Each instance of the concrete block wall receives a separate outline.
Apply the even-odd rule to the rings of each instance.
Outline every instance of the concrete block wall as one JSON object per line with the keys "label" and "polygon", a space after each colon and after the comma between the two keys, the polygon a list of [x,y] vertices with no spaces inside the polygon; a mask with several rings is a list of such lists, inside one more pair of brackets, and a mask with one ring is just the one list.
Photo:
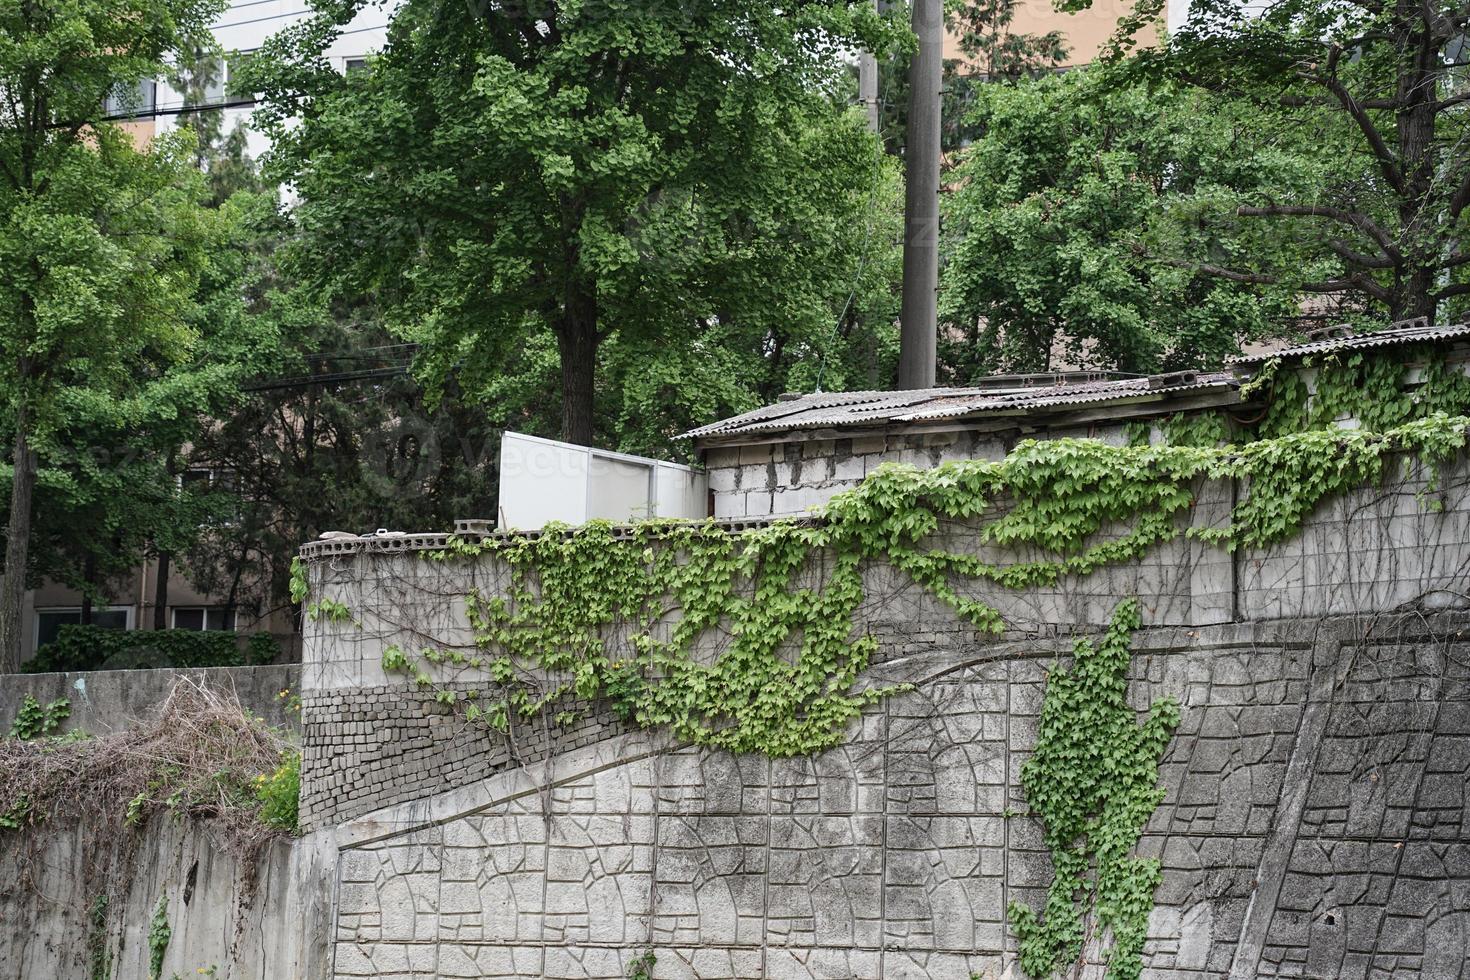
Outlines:
{"label": "concrete block wall", "polygon": [[1000,460],[1016,441],[974,433],[956,432],[917,436],[900,435],[822,440],[709,449],[705,459],[717,518],[755,518],[798,515],[825,502],[838,492],[855,487],[884,462],[904,462],[927,469],[949,460],[975,458]]}
{"label": "concrete block wall", "polygon": [[0,732],[7,731],[28,694],[44,705],[59,700],[69,701],[69,712],[61,731],[80,730],[94,735],[125,729],[157,708],[182,678],[197,681],[224,691],[232,691],[244,707],[270,724],[295,730],[300,718],[292,708],[301,676],[299,664],[214,668],[129,670],[0,675]]}
{"label": "concrete block wall", "polygon": [[[55,828],[24,840],[12,834],[0,849],[0,922],[5,940],[0,943],[0,980],[143,980],[151,975],[149,929],[160,899],[165,900],[171,935],[162,960],[162,978],[207,976],[221,980],[329,980],[334,974],[330,941],[337,858],[334,839],[329,833],[276,842],[249,864],[220,849],[208,821],[181,821],[162,816],[134,836],[104,837],[85,827]],[[105,949],[109,970],[98,970],[93,949]],[[93,922],[99,899],[106,899],[101,929]]]}
{"label": "concrete block wall", "polygon": [[[1010,631],[999,637],[977,632],[926,591],[885,565],[870,567],[856,628],[880,641],[867,682],[916,686],[869,709],[841,746],[813,759],[777,760],[703,752],[619,727],[598,712],[520,757],[434,708],[379,664],[386,644],[474,647],[462,597],[503,587],[503,570],[487,559],[436,564],[404,553],[344,552],[312,562],[313,588],[352,607],[352,622],[316,622],[307,638],[305,796],[314,826],[335,826],[341,841],[334,977],[621,977],[633,958],[652,948],[659,977],[1002,977],[1015,966],[1004,909],[1012,899],[1038,904],[1050,874],[1038,826],[1025,815],[1018,774],[1034,740],[1047,671],[1068,654],[1071,635],[1100,628],[1122,597],[1139,596],[1146,626],[1137,637],[1132,694],[1140,708],[1158,694],[1178,698],[1184,716],[1160,769],[1167,795],[1139,845],[1166,869],[1150,931],[1146,976],[1163,980],[1260,977],[1461,977],[1470,933],[1470,857],[1462,817],[1470,771],[1470,606],[1465,582],[1470,543],[1470,467],[1463,459],[1433,475],[1410,469],[1323,506],[1297,538],[1267,550],[1230,554],[1181,537],[1134,564],[1015,594],[976,583],[968,591],[1001,609]],[[1218,526],[1241,488],[1204,486],[1190,522]],[[946,547],[979,549],[972,528],[946,529]]]}
{"label": "concrete block wall", "polygon": [[[380,812],[343,827],[335,977],[620,977],[645,949],[656,952],[658,977],[1014,977],[1015,942],[1004,920],[1009,901],[1040,905],[1049,879],[1049,860],[1017,779],[1034,739],[1047,670],[1066,657],[1067,643],[1044,640],[972,648],[961,634],[953,646],[877,669],[872,680],[917,685],[867,710],[841,746],[814,758],[783,760],[700,751],[627,735],[561,755],[552,773],[502,773],[474,787]],[[1165,868],[1146,952],[1148,978],[1460,976],[1470,927],[1470,842],[1462,835],[1470,709],[1470,644],[1454,638],[1470,621],[1461,614],[1429,620],[1417,615],[1367,619],[1143,631],[1136,639],[1132,692],[1139,705],[1164,694],[1180,701],[1183,719],[1160,768],[1166,794],[1138,848]],[[1095,950],[1085,977],[1101,974]]]}

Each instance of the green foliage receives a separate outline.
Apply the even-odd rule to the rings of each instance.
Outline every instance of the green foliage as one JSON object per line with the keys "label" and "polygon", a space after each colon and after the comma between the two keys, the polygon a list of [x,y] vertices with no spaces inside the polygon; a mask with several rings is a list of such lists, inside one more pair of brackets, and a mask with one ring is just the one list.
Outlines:
{"label": "green foliage", "polygon": [[260,819],[269,827],[294,833],[299,829],[298,819],[301,755],[299,751],[289,750],[283,753],[281,764],[273,771],[257,778],[256,795],[261,804]]}
{"label": "green foliage", "polygon": [[1159,762],[1180,716],[1177,704],[1167,698],[1155,702],[1141,725],[1127,699],[1130,633],[1141,623],[1136,600],[1120,604],[1102,641],[1078,640],[1071,665],[1048,674],[1036,748],[1022,768],[1021,780],[1030,809],[1040,820],[1055,872],[1042,913],[1015,902],[1007,911],[1020,943],[1020,966],[1031,977],[1048,977],[1080,958],[1087,936],[1112,936],[1107,971],[1108,980],[1137,980],[1153,894],[1161,878],[1158,861],[1131,855],[1148,820],[1165,795],[1158,783]]}
{"label": "green foliage", "polygon": [[1260,108],[1181,85],[1135,83],[1119,70],[1099,65],[1008,85],[985,85],[975,91],[970,119],[979,136],[960,156],[944,217],[951,245],[943,273],[940,314],[951,328],[942,332],[941,371],[961,385],[997,371],[1047,371],[1061,362],[1136,372],[1217,365],[1245,339],[1277,333],[1298,311],[1298,295],[1293,288],[1216,278],[1199,270],[1202,256],[1219,265],[1244,253],[1286,264],[1301,256],[1302,244],[1235,217],[1239,196],[1259,188],[1294,188],[1317,179],[1293,137],[1259,124]]}
{"label": "green foliage", "polygon": [[289,594],[292,602],[299,604],[304,602],[310,593],[310,589],[306,567],[299,557],[293,557],[290,564]]}
{"label": "green foliage", "polygon": [[26,740],[56,735],[64,721],[70,714],[70,701],[64,698],[48,703],[43,707],[34,696],[28,693],[24,697],[20,708],[10,727],[9,737]]}
{"label": "green foliage", "polygon": [[160,667],[230,667],[269,662],[279,653],[278,645],[269,634],[252,634],[242,650],[238,634],[232,631],[164,630],[122,630],[72,624],[60,627],[57,638],[40,649],[35,658],[23,665],[25,671],[34,673]]}
{"label": "green foliage", "polygon": [[161,895],[153,913],[147,938],[148,942],[150,970],[149,980],[160,980],[162,973],[162,965],[167,949],[172,937],[172,931],[168,919],[168,902],[166,896]]}
{"label": "green foliage", "polygon": [[19,794],[10,803],[0,810],[0,829],[9,830],[18,830],[25,826],[32,809],[32,803],[30,797],[25,794]]}
{"label": "green foliage", "polygon": [[88,980],[111,980],[112,960],[107,941],[107,915],[109,904],[109,897],[105,894],[99,894],[94,899],[90,912],[89,930],[87,939],[89,958]]}
{"label": "green foliage", "polygon": [[[1025,441],[1002,461],[964,460],[926,470],[885,465],[854,490],[831,499],[815,525],[788,521],[733,536],[708,523],[646,522],[621,535],[605,522],[474,543],[456,541],[440,558],[485,555],[504,565],[508,577],[496,596],[477,592],[466,598],[477,650],[385,650],[382,664],[462,707],[468,717],[503,730],[543,717],[571,718],[594,698],[607,698],[617,713],[643,727],[668,727],[679,737],[727,749],[784,756],[832,746],[861,707],[887,692],[854,688],[876,645],[871,636],[855,635],[854,614],[865,595],[862,568],[883,560],[920,583],[980,629],[999,632],[1005,625],[983,589],[1053,586],[1062,578],[1137,559],[1153,547],[1186,533],[1224,547],[1261,547],[1289,537],[1324,499],[1383,477],[1401,454],[1442,461],[1464,448],[1468,419],[1439,413],[1387,430],[1313,430],[1242,444],[1110,446],[1095,440]],[[1210,479],[1235,479],[1248,489],[1225,526],[1184,529],[1200,484]],[[1018,558],[1006,564],[943,548],[942,528],[954,521],[972,521],[977,541]],[[470,693],[443,686],[469,677],[476,683]]]}
{"label": "green foliage", "polygon": [[430,386],[505,405],[512,391],[535,422],[578,441],[618,444],[625,424],[630,445],[664,444],[697,414],[708,419],[775,396],[795,376],[811,380],[826,365],[828,387],[863,382],[877,353],[891,346],[900,197],[894,166],[846,103],[843,51],[894,44],[902,31],[859,0],[819,0],[789,9],[747,0],[659,5],[560,4],[522,16],[484,16],[472,6],[411,0],[395,9],[386,46],[367,70],[344,76],[320,70],[320,57],[365,1],[349,0],[275,36],[255,61],[280,176],[298,189],[300,235],[289,251],[290,268],[332,297],[374,296],[396,334],[424,344],[417,367]]}
{"label": "green foliage", "polygon": [[653,969],[657,962],[657,958],[652,949],[648,949],[629,963],[626,973],[627,980],[650,980],[653,976]]}
{"label": "green foliage", "polygon": [[1470,414],[1470,376],[1449,365],[1429,348],[1411,346],[1393,355],[1352,352],[1304,360],[1301,370],[1283,370],[1276,360],[1267,361],[1249,387],[1251,392],[1267,399],[1267,407],[1257,432],[1267,436],[1282,432],[1328,428],[1350,419],[1365,428],[1381,431],[1438,414],[1457,415]]}
{"label": "green foliage", "polygon": [[[164,132],[140,150],[129,133],[103,119],[107,96],[157,76],[186,39],[203,37],[222,4],[216,0],[39,0],[0,8],[0,131],[0,348],[0,411],[12,450],[6,475],[21,490],[8,518],[6,589],[13,594],[41,575],[75,586],[134,564],[150,541],[165,549],[196,532],[206,505],[193,494],[179,492],[168,462],[208,413],[222,411],[235,395],[261,339],[239,313],[239,296],[228,274],[234,227],[232,211],[206,207],[204,177],[194,169],[189,135]],[[0,621],[0,668],[15,670],[19,624]]]}
{"label": "green foliage", "polygon": [[353,619],[350,608],[341,602],[330,597],[324,596],[306,608],[306,617],[312,621],[323,619],[329,622],[347,622]]}
{"label": "green foliage", "polygon": [[[1166,46],[1137,55],[1137,71],[1157,83],[1176,78],[1219,92],[1244,95],[1256,104],[1261,121],[1285,141],[1310,147],[1320,176],[1308,186],[1262,186],[1238,199],[1241,216],[1260,224],[1265,233],[1302,243],[1311,257],[1307,263],[1282,262],[1283,255],[1267,249],[1226,263],[1234,274],[1275,280],[1321,297],[1331,297],[1357,315],[1395,320],[1423,316],[1449,323],[1463,317],[1470,288],[1463,262],[1470,160],[1459,148],[1470,132],[1464,106],[1463,24],[1434,5],[1358,3],[1347,0],[1309,0],[1264,6],[1245,17],[1237,0],[1202,0],[1191,5]],[[1158,14],[1162,0],[1144,0],[1137,8]],[[1087,6],[1091,0],[1073,0],[1071,7]],[[1203,250],[1196,260],[1212,261]]]}

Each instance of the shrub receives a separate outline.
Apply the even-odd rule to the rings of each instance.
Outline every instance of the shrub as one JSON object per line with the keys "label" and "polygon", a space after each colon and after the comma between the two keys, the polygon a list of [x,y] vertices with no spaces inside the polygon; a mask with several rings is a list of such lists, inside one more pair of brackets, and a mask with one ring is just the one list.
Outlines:
{"label": "shrub", "polygon": [[22,668],[30,673],[166,667],[190,668],[239,666],[270,662],[279,652],[278,643],[267,633],[251,634],[242,651],[238,633],[231,631],[161,630],[120,630],[88,625],[67,625],[60,628],[57,639],[42,647],[35,658]]}
{"label": "shrub", "polygon": [[282,752],[282,762],[273,772],[257,777],[256,795],[261,804],[260,819],[269,827],[294,833],[298,828],[298,817],[301,755],[298,751],[287,749]]}

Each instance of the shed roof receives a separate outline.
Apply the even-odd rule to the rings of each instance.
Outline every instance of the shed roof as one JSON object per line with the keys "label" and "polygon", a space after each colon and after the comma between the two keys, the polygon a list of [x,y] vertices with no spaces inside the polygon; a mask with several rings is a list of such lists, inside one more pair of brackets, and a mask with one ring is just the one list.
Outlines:
{"label": "shed roof", "polygon": [[1237,389],[1241,379],[1229,372],[1178,372],[1164,375],[1119,378],[1093,375],[1081,381],[1074,376],[1028,376],[994,379],[981,386],[892,391],[867,391],[806,394],[689,431],[684,437],[702,441],[780,433],[796,430],[871,428],[895,424],[939,423],[991,416],[1043,414],[1067,411],[1082,407],[1141,401],[1166,401],[1183,396],[1216,392],[1228,395]]}
{"label": "shed roof", "polygon": [[1282,349],[1228,358],[1227,364],[1245,366],[1259,364],[1273,359],[1292,360],[1318,354],[1354,350],[1372,349],[1420,343],[1438,342],[1470,337],[1470,323],[1432,326],[1424,318],[1370,333],[1353,333],[1344,328],[1335,328],[1333,335]]}

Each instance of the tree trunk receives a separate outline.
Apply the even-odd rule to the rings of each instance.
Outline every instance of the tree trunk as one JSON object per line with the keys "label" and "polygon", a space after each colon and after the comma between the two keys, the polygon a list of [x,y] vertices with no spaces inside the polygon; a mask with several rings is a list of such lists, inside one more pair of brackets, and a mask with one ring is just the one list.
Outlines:
{"label": "tree trunk", "polygon": [[0,598],[0,673],[13,673],[19,670],[21,651],[23,606],[26,587],[26,571],[30,539],[32,506],[37,466],[35,454],[29,444],[28,433],[29,418],[25,402],[21,401],[17,409],[14,451],[14,474],[10,506],[3,588]]}
{"label": "tree trunk", "polygon": [[154,596],[154,604],[152,629],[157,630],[163,630],[167,628],[167,620],[166,616],[169,599],[169,582],[171,559],[170,553],[161,550],[158,555]]}
{"label": "tree trunk", "polygon": [[95,554],[89,554],[84,562],[83,576],[84,586],[81,603],[80,616],[81,625],[88,626],[93,624],[94,614],[92,596],[96,581],[96,558]]}
{"label": "tree trunk", "polygon": [[599,340],[597,332],[598,310],[594,287],[579,282],[569,288],[556,332],[560,356],[563,413],[562,438],[569,443],[591,446],[594,438],[594,388],[596,357]]}
{"label": "tree trunk", "polygon": [[[1400,71],[1396,94],[1399,104],[1395,117],[1399,170],[1402,184],[1398,206],[1405,267],[1397,270],[1390,310],[1395,321],[1427,316],[1432,324],[1436,312],[1433,297],[1438,275],[1444,232],[1440,225],[1443,216],[1431,202],[1440,153],[1435,141],[1436,108],[1443,69],[1439,45],[1428,43],[1430,39],[1415,29],[1403,37],[1410,63]],[[1400,2],[1398,15],[1406,25],[1421,26],[1416,6]]]}

